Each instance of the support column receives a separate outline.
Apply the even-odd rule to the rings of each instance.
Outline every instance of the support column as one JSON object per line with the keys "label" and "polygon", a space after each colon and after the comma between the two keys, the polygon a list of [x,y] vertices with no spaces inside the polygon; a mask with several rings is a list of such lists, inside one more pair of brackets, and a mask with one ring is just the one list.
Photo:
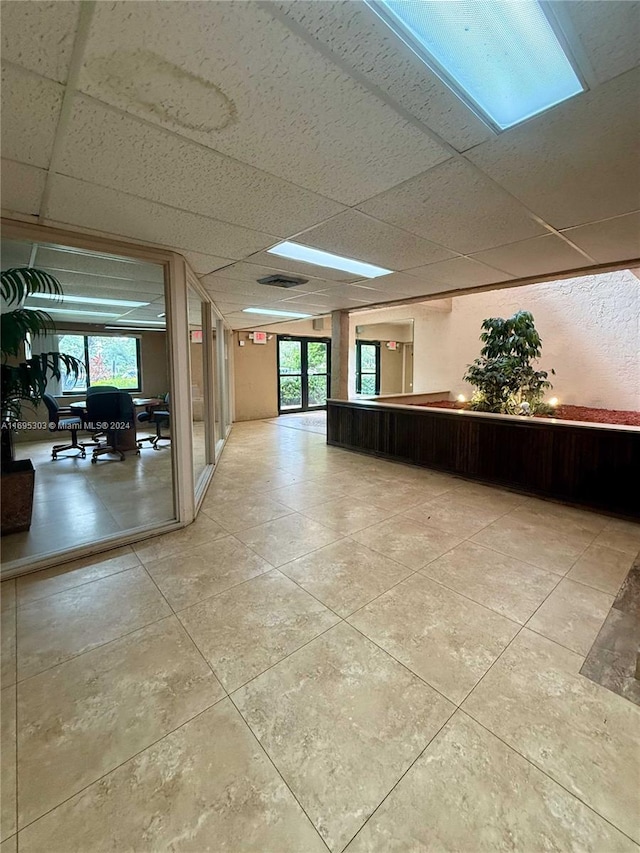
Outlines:
{"label": "support column", "polygon": [[336,399],[349,400],[349,345],[350,331],[349,312],[345,310],[332,311],[331,320],[332,326],[331,361],[331,397]]}

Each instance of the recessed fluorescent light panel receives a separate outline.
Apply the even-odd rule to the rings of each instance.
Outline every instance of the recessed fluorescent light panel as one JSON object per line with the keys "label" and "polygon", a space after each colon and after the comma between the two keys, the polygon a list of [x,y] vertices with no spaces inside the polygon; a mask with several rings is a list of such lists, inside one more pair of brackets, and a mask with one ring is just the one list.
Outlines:
{"label": "recessed fluorescent light panel", "polygon": [[248,313],[265,315],[283,317],[302,319],[312,317],[313,315],[302,313],[274,310],[270,310],[258,308],[246,308],[242,309],[244,313]]}
{"label": "recessed fluorescent light panel", "polygon": [[149,305],[149,302],[144,302],[104,298],[84,297],[66,295],[62,296],[46,293],[32,293],[29,298],[55,300],[59,302],[68,303],[105,305],[127,307],[143,307]]}
{"label": "recessed fluorescent light panel", "polygon": [[[90,316],[95,317],[103,317],[114,318],[121,316],[117,313],[111,312],[97,312],[80,310],[73,308],[50,308],[46,307],[46,313],[58,313],[73,316],[77,316],[82,318]],[[44,310],[39,306],[28,305],[25,307],[37,310]]]}
{"label": "recessed fluorescent light panel", "polygon": [[368,4],[397,35],[478,115],[498,131],[510,128],[586,90],[540,2],[536,0],[413,0],[365,0]]}
{"label": "recessed fluorescent light panel", "polygon": [[389,274],[394,271],[353,259],[337,255],[310,247],[288,241],[286,241],[266,250],[271,254],[290,259],[352,273],[367,278],[374,278]]}

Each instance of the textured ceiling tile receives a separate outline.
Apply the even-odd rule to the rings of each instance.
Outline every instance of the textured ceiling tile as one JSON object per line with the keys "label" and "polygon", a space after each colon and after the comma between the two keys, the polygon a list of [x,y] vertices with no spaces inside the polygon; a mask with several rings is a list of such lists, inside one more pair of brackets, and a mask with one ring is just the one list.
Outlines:
{"label": "textured ceiling tile", "polygon": [[22,70],[14,66],[2,64],[2,151],[3,157],[43,168],[48,168],[61,107],[64,90],[62,85]]}
{"label": "textured ceiling tile", "polygon": [[409,181],[358,206],[364,212],[463,254],[474,252],[544,233],[544,229],[514,200],[470,165],[460,161],[450,160]]}
{"label": "textured ceiling tile", "polygon": [[71,176],[134,194],[153,201],[169,201],[173,206],[243,226],[286,236],[323,220],[341,211],[342,205],[188,140],[141,122],[134,117],[116,111],[81,95],[76,98],[60,161],[60,171]]}
{"label": "textured ceiling tile", "polygon": [[208,290],[213,290],[219,293],[227,293],[230,299],[234,299],[241,296],[245,296],[254,300],[258,299],[263,302],[271,301],[275,301],[282,298],[283,291],[277,288],[244,281],[227,279],[223,277],[219,277],[214,274],[203,277],[201,281]]}
{"label": "textured ceiling tile", "polygon": [[454,257],[453,253],[415,235],[363,214],[355,210],[348,210],[296,238],[305,244],[331,252],[364,261],[394,270],[400,270]]}
{"label": "textured ceiling tile", "polygon": [[564,232],[569,239],[601,263],[619,261],[640,258],[640,212],[635,212],[630,214],[569,229]]}
{"label": "textured ceiling tile", "polygon": [[[234,260],[215,256],[186,251],[181,252],[194,272],[199,276],[204,275],[232,264]],[[177,248],[176,251],[182,251]]]}
{"label": "textured ceiling tile", "polygon": [[503,246],[473,255],[474,259],[518,277],[526,277],[531,275],[552,273],[586,266],[591,262],[560,238],[552,234],[544,236]]}
{"label": "textured ceiling tile", "polygon": [[182,249],[239,258],[255,252],[274,241],[273,236],[160,205],[146,200],[63,176],[54,176],[47,219],[52,222],[82,226],[91,229],[166,246],[177,246]]}
{"label": "textured ceiling tile", "polygon": [[572,2],[553,3],[555,7],[560,6],[560,11],[567,14],[599,82],[604,82],[617,76],[640,64],[640,3],[627,0],[607,0],[607,2],[594,2],[594,0],[572,0]]}
{"label": "textured ceiling tile", "polygon": [[255,3],[241,2],[196,3],[97,3],[79,84],[82,91],[217,150],[346,204],[355,204],[448,158],[446,151],[317,52]]}
{"label": "textured ceiling tile", "polygon": [[508,281],[512,276],[493,269],[477,261],[464,257],[447,261],[412,270],[410,274],[430,285],[440,282],[450,288],[458,288],[480,286],[487,284]]}
{"label": "textured ceiling tile", "polygon": [[640,202],[640,163],[638,159],[638,140],[640,136],[640,68],[583,94],[467,153],[468,157],[543,219],[559,229],[611,217],[637,209]]}
{"label": "textured ceiling tile", "polygon": [[40,204],[46,181],[47,171],[38,168],[13,161],[3,159],[1,166],[1,200],[3,209],[9,211],[25,214],[39,215]]}
{"label": "textured ceiling tile", "polygon": [[314,0],[289,0],[271,5],[279,9],[343,62],[364,76],[367,80],[459,151],[469,148],[494,136],[493,132],[470,111],[456,95],[398,38],[389,29],[369,7],[352,0],[340,0],[336,2],[318,2]]}
{"label": "textured ceiling tile", "polygon": [[2,55],[4,60],[10,61],[41,75],[62,83],[66,82],[78,18],[80,3],[75,0],[64,2],[25,2],[13,0],[4,0],[0,6],[2,37]]}
{"label": "textured ceiling tile", "polygon": [[425,276],[416,277],[402,273],[394,273],[394,274],[377,278],[372,283],[380,294],[375,300],[368,301],[384,301],[384,299],[396,299],[404,297],[416,297],[430,292],[425,285]]}
{"label": "textured ceiling tile", "polygon": [[[268,275],[279,271],[289,275],[296,275],[304,278],[326,280],[331,282],[342,281],[351,281],[358,280],[361,276],[303,262],[286,259],[266,252],[260,252],[247,259],[246,263],[236,264],[224,273],[229,277],[255,279],[256,275],[254,267],[258,267],[264,270],[261,274]],[[296,242],[304,243],[304,235],[300,235]]]}
{"label": "textured ceiling tile", "polygon": [[[221,278],[227,281],[236,281],[250,286],[265,287],[257,283],[258,279],[279,274],[281,270],[261,266],[250,263],[238,263],[212,274],[214,278]],[[307,278],[305,282],[290,288],[283,288],[281,292],[297,293],[318,291],[334,286],[335,282],[328,280],[307,277],[301,275],[300,278]],[[271,289],[278,290],[269,285],[265,285]],[[206,276],[203,280],[208,280],[210,276]]]}

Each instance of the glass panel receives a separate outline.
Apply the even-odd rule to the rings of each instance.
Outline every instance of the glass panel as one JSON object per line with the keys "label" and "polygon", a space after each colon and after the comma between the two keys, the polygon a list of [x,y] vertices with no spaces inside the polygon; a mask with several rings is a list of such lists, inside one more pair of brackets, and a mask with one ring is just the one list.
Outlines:
{"label": "glass panel", "polygon": [[205,470],[208,463],[207,438],[205,423],[207,408],[205,404],[205,359],[204,348],[210,343],[205,343],[203,339],[203,311],[205,307],[199,295],[188,289],[188,310],[190,347],[192,428],[194,485],[197,489],[199,479]]}
{"label": "glass panel", "polygon": [[375,386],[376,384],[376,378],[375,374],[362,374],[361,379],[361,393],[364,395],[374,395],[376,392]]}
{"label": "glass panel", "polygon": [[377,351],[377,346],[363,344],[361,347],[361,371],[363,372],[376,371]]}
{"label": "glass panel", "polygon": [[308,382],[308,404],[310,407],[315,406],[322,406],[326,405],[327,395],[327,376],[326,375],[309,375]]}
{"label": "glass panel", "polygon": [[307,346],[307,368],[309,374],[327,374],[327,344],[323,342],[309,342]]}
{"label": "glass panel", "polygon": [[301,341],[279,341],[279,364],[280,374],[300,374],[302,369],[301,350]]}
{"label": "glass panel", "polygon": [[301,376],[282,376],[280,379],[280,407],[282,410],[286,409],[301,408],[302,404],[302,381]]}
{"label": "glass panel", "polygon": [[126,336],[88,336],[88,354],[89,382],[91,387],[105,385],[114,386],[120,389],[140,390],[140,380],[138,366],[138,351],[139,343],[137,337]]}
{"label": "glass panel", "polygon": [[[104,549],[113,538],[140,528],[153,528],[175,519],[173,450],[171,442],[170,386],[169,349],[165,324],[165,268],[132,258],[58,245],[23,243],[14,266],[25,266],[32,258],[34,267],[50,273],[60,282],[66,299],[55,305],[53,332],[30,340],[33,357],[54,352],[75,356],[84,366],[88,360],[89,388],[85,376],[76,384],[66,376],[60,382],[49,376],[50,410],[43,402],[35,411],[25,402],[15,432],[15,460],[30,460],[35,470],[33,512],[29,531],[8,533],[2,537],[4,567],[8,568],[18,559],[27,563],[54,554],[66,561],[68,550],[86,545]],[[99,318],[92,311],[94,299],[108,300],[109,318]],[[105,386],[116,386],[122,390],[107,394]]]}

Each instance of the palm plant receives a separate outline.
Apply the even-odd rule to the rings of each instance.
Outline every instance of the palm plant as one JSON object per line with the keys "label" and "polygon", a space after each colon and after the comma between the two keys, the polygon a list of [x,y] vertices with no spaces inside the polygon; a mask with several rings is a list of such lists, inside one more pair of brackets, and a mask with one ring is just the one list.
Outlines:
{"label": "palm plant", "polygon": [[24,303],[31,294],[44,293],[62,298],[63,291],[60,282],[50,273],[34,268],[12,268],[0,273],[0,294],[3,305],[0,330],[1,384],[2,462],[13,460],[13,427],[22,417],[22,404],[26,401],[35,408],[42,399],[49,378],[61,379],[63,370],[77,380],[84,370],[84,364],[73,356],[57,352],[46,352],[26,357],[26,348],[30,339],[55,332],[55,326],[49,314],[42,310],[25,308]]}

